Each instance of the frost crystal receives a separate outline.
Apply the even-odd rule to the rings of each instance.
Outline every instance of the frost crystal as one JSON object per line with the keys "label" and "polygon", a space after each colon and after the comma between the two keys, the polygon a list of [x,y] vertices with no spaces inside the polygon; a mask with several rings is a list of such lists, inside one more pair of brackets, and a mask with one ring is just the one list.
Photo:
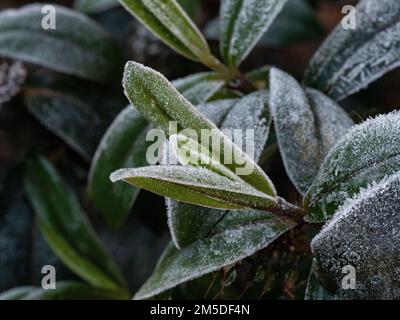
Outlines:
{"label": "frost crystal", "polygon": [[311,60],[305,79],[306,84],[321,89],[337,100],[341,99],[362,89],[385,73],[400,65],[400,2],[396,0],[362,0],[357,7],[357,24],[355,30],[345,29],[339,24]]}
{"label": "frost crystal", "polygon": [[[335,214],[333,218],[312,241],[312,250],[323,270],[329,274],[336,282],[340,298],[347,299],[400,299],[400,258],[400,174],[396,174],[362,191],[358,195],[345,203]],[[349,265],[354,266],[356,273],[356,288],[345,290],[341,285],[343,277],[342,268]]]}
{"label": "frost crystal", "polygon": [[13,97],[18,94],[25,80],[27,72],[24,66],[21,62],[15,62],[10,65],[4,62],[4,63],[0,64],[0,109],[3,104],[7,102]]}

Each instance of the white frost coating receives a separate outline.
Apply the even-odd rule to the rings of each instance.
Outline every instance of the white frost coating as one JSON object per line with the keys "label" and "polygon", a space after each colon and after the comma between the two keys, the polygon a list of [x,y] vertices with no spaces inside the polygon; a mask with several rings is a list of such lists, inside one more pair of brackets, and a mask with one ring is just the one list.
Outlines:
{"label": "white frost coating", "polygon": [[16,95],[17,95],[20,90],[22,85],[25,81],[27,72],[24,66],[21,62],[17,61],[9,65],[9,64],[4,62],[0,64],[0,110],[2,105],[7,102],[11,99]]}
{"label": "white frost coating", "polygon": [[270,74],[270,104],[281,154],[288,175],[300,193],[305,194],[317,175],[321,164],[328,151],[347,130],[352,125],[352,121],[340,107],[330,99],[322,94],[312,89],[303,89],[294,78],[282,71],[272,67]]}
{"label": "white frost coating", "polygon": [[400,23],[399,19],[400,13],[400,2],[396,0],[362,0],[357,7],[357,28],[353,30],[346,30],[339,24],[312,58],[305,80],[306,84],[316,87],[326,92],[335,99],[339,100],[366,87],[370,83],[389,71],[400,65]]}
{"label": "white frost coating", "polygon": [[282,234],[296,225],[291,222],[282,220],[275,218],[274,222],[269,219],[264,222],[246,222],[244,221],[214,235],[209,238],[197,241],[181,250],[177,250],[172,244],[169,245],[160,259],[152,276],[141,288],[134,298],[137,299],[146,299],[172,288],[180,284],[217,270],[225,266],[233,264],[251,255],[267,246]]}
{"label": "white frost coating", "polygon": [[[400,299],[400,290],[398,284],[400,280],[400,262],[398,258],[400,253],[400,174],[397,173],[361,191],[357,196],[348,200],[335,214],[333,218],[312,241],[312,250],[322,268],[335,280],[339,289],[339,297],[346,299]],[[342,268],[347,265],[352,265],[356,270],[356,290],[342,290],[340,285],[343,277]]]}
{"label": "white frost coating", "polygon": [[343,137],[338,142],[329,152],[313,185],[310,189],[306,197],[306,202],[308,206],[313,208],[312,213],[312,217],[320,221],[331,217],[334,211],[348,198],[350,198],[362,188],[366,188],[367,186],[380,181],[385,177],[391,175],[400,171],[400,113],[396,111],[386,115],[381,115],[377,117],[366,121],[359,125],[355,126]]}
{"label": "white frost coating", "polygon": [[49,32],[42,29],[41,24],[43,16],[41,12],[42,5],[33,4],[25,6],[17,10],[5,10],[0,13],[0,55],[33,63],[58,71],[79,76],[87,79],[99,81],[109,81],[115,74],[115,70],[120,62],[119,52],[109,35],[96,23],[84,15],[64,7],[55,5],[57,16],[57,28]]}
{"label": "white frost coating", "polygon": [[249,53],[274,20],[277,15],[281,10],[286,2],[286,0],[223,0],[221,6],[220,14],[221,52],[226,62],[230,65],[238,65]]}

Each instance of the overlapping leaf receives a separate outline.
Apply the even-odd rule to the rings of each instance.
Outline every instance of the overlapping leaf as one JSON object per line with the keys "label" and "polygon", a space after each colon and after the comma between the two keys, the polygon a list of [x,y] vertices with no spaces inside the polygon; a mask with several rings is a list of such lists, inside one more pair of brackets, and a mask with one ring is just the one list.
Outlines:
{"label": "overlapping leaf", "polygon": [[41,231],[51,248],[68,267],[95,287],[108,290],[125,291],[120,288],[124,286],[122,276],[103,248],[87,219],[84,215],[75,196],[68,188],[48,162],[44,158],[34,157],[27,162],[25,185],[26,192],[37,216],[37,223]]}
{"label": "overlapping leaf", "polygon": [[315,181],[307,193],[304,204],[312,211],[308,217],[309,221],[321,222],[332,217],[337,208],[347,199],[358,193],[361,189],[381,180],[385,177],[400,171],[400,138],[400,112],[394,112],[389,114],[376,117],[352,128],[330,151],[323,164]]}
{"label": "overlapping leaf", "polygon": [[[166,132],[167,136],[175,132],[169,132],[171,120],[176,122],[178,131],[185,129],[191,129],[201,138],[201,131],[205,129],[212,135],[211,140],[219,144],[220,150],[231,150],[233,162],[224,165],[230,170],[236,173],[244,168],[253,168],[252,173],[245,175],[241,175],[241,179],[255,188],[264,193],[271,196],[275,196],[276,192],[272,183],[259,166],[235,145],[211,122],[203,116],[159,73],[138,63],[128,62],[126,66],[123,83],[126,95],[133,105],[151,122]],[[209,145],[209,142],[203,141],[204,145]]]}
{"label": "overlapping leaf", "polygon": [[233,264],[253,254],[259,250],[264,248],[282,234],[295,226],[294,222],[273,216],[268,213],[251,210],[247,211],[231,212],[232,218],[228,219],[216,229],[207,237],[199,240],[181,250],[176,249],[171,242],[160,259],[152,276],[143,286],[135,296],[135,299],[143,299],[150,298],[187,281],[192,280],[206,274],[217,270],[225,266]]}
{"label": "overlapping leaf", "polygon": [[305,84],[320,89],[335,99],[339,100],[364,88],[370,83],[396,67],[400,66],[400,2],[396,0],[384,0],[380,1],[370,0],[361,0],[355,10],[355,29],[344,28],[340,23],[312,58],[305,77]]}
{"label": "overlapping leaf", "polygon": [[239,65],[241,61],[245,58],[274,20],[277,15],[281,10],[286,2],[286,0],[223,0],[221,4],[220,16],[221,48],[221,52],[224,59],[227,64],[232,67]]}
{"label": "overlapping leaf", "polygon": [[60,6],[53,5],[56,11],[56,28],[48,30],[42,27],[42,21],[44,17],[42,11],[43,5],[34,4],[26,6],[16,10],[12,9],[0,12],[0,56],[16,59],[46,67],[56,71],[74,75],[91,80],[105,82],[116,79],[121,67],[121,57],[118,49],[112,40],[100,26],[82,14]]}
{"label": "overlapping leaf", "polygon": [[78,10],[87,14],[94,14],[110,9],[119,5],[119,1],[117,0],[75,0],[74,3],[74,9]]}
{"label": "overlapping leaf", "polygon": [[273,67],[270,72],[270,103],[280,150],[287,173],[300,193],[304,194],[311,185],[318,173],[321,164],[328,151],[346,132],[352,125],[352,121],[342,109],[328,97],[313,89],[303,89],[296,80],[286,73]]}

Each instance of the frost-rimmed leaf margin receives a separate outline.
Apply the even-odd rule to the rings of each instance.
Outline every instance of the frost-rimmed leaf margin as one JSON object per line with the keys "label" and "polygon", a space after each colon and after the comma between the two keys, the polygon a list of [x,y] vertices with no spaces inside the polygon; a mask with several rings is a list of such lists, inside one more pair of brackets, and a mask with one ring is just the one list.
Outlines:
{"label": "frost-rimmed leaf margin", "polygon": [[304,196],[318,174],[322,162],[328,152],[353,124],[351,120],[342,108],[329,98],[317,90],[302,87],[292,76],[276,68],[270,68],[270,106],[280,151],[286,171],[298,191]]}
{"label": "frost-rimmed leaf margin", "polygon": [[[197,106],[198,110],[222,130],[243,129],[254,128],[255,140],[254,160],[258,162],[268,139],[271,119],[268,102],[268,91],[261,90],[235,100],[224,100],[218,101],[204,105]],[[166,201],[167,208],[168,224],[172,239],[177,248],[181,248],[185,247],[206,234],[224,215],[232,216],[232,213],[183,203],[167,198]],[[242,149],[246,145],[246,141],[242,141]]]}
{"label": "frost-rimmed leaf margin", "polygon": [[51,248],[64,263],[74,272],[96,288],[119,291],[126,291],[124,280],[120,272],[103,247],[87,218],[84,214],[75,195],[70,190],[49,162],[44,157],[33,155],[26,162],[24,181],[25,192],[36,214],[36,222],[42,234]]}
{"label": "frost-rimmed leaf margin", "polygon": [[[153,274],[136,294],[133,299],[147,299],[183,283],[220,269],[225,266],[231,265],[252,255],[258,251],[266,247],[284,233],[293,228],[297,224],[289,220],[274,216],[270,216],[267,212],[255,213],[252,209],[247,216],[248,221],[242,221],[238,224],[233,223],[230,228],[226,228],[213,234],[206,238],[197,241],[181,250],[176,249],[173,243],[169,244],[160,259]],[[206,255],[208,249],[208,258]]]}
{"label": "frost-rimmed leaf margin", "polygon": [[222,71],[222,73],[226,73],[226,68],[212,55],[209,47],[204,37],[189,17],[176,0],[162,1],[164,0],[119,0],[122,5],[134,16],[153,33],[168,45],[179,53],[189,59],[201,62],[213,69]]}
{"label": "frost-rimmed leaf margin", "polygon": [[[178,131],[187,128],[195,131],[200,138],[201,136],[201,129],[207,129],[213,136],[210,138],[220,142],[220,150],[229,147],[233,154],[233,160],[240,159],[241,163],[240,167],[248,166],[255,169],[248,175],[241,175],[242,180],[264,193],[271,196],[276,196],[276,191],[272,182],[260,167],[246,154],[241,150],[210,121],[203,116],[190,102],[186,100],[166,78],[158,72],[133,61],[126,63],[123,81],[123,85],[125,94],[133,106],[139,110],[145,118],[165,132],[167,136],[170,134],[170,121],[177,121]],[[235,171],[239,166],[235,161],[231,164],[224,165],[232,171]]]}
{"label": "frost-rimmed leaf margin", "polygon": [[141,116],[139,112],[130,105],[119,113],[107,130],[99,144],[95,154],[93,158],[88,177],[88,188],[89,194],[94,204],[102,213],[109,225],[115,228],[119,228],[127,216],[137,197],[140,190],[123,184],[114,184],[110,182],[109,175],[114,171],[122,167],[134,167],[147,165],[146,154],[150,142],[145,141],[147,132],[151,127],[147,120]]}
{"label": "frost-rimmed leaf margin", "polygon": [[116,79],[123,65],[120,51],[109,35],[95,21],[80,13],[58,5],[49,4],[55,8],[57,14],[56,29],[52,30],[46,30],[42,28],[42,9],[45,4],[31,4],[18,9],[8,9],[0,13],[0,56],[16,59],[35,64],[63,73],[74,75],[89,80],[101,82],[109,82]]}
{"label": "frost-rimmed leaf margin", "polygon": [[356,29],[344,29],[340,23],[320,47],[311,59],[310,65],[305,74],[304,83],[309,86],[314,87],[326,93],[336,100],[341,100],[350,95],[357,92],[389,71],[400,66],[400,22],[397,18],[400,14],[400,3],[396,0],[384,0],[380,1],[370,0],[362,0],[356,7]]}
{"label": "frost-rimmed leaf margin", "polygon": [[111,174],[110,179],[114,182],[123,181],[163,196],[169,197],[183,202],[221,209],[242,209],[248,207],[263,210],[270,210],[280,212],[287,204],[283,202],[277,197],[273,197],[259,191],[239,178],[234,179],[233,174],[228,177],[205,168],[189,166],[171,165],[160,165],[129,169],[121,169]]}
{"label": "frost-rimmed leaf margin", "polygon": [[309,214],[305,217],[306,221],[319,223],[331,218],[340,205],[364,188],[400,171],[400,111],[395,111],[391,113],[377,116],[351,128],[347,134],[339,140],[335,146],[331,149],[324,161],[317,177],[304,198],[304,207],[308,208]]}
{"label": "frost-rimmed leaf margin", "polygon": [[[398,262],[400,241],[398,236],[400,221],[400,171],[360,190],[359,193],[348,199],[339,208],[331,219],[311,242],[311,248],[320,268],[331,282],[336,283],[336,293],[340,299],[373,299],[377,300],[398,299],[400,295],[400,290],[397,285],[399,260]],[[352,290],[346,290],[342,288],[343,274],[342,266],[351,266],[356,270],[357,280],[356,288]]]}
{"label": "frost-rimmed leaf margin", "polygon": [[253,48],[257,42],[267,30],[278,14],[284,6],[287,0],[222,0],[220,11],[220,33],[221,35],[220,50],[225,62],[232,68],[240,64]]}

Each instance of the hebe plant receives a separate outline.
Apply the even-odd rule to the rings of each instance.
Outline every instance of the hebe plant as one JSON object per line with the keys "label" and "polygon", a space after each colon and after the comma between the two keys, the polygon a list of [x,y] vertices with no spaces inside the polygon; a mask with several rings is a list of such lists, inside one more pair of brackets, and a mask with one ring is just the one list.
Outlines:
{"label": "hebe plant", "polygon": [[[31,88],[25,90],[26,104],[32,113],[65,140],[85,159],[92,159],[88,182],[89,199],[114,229],[123,226],[140,190],[144,189],[166,197],[168,224],[172,240],[163,253],[152,275],[134,296],[138,299],[173,296],[177,286],[222,269],[225,277],[235,277],[235,265],[270,245],[279,237],[304,222],[326,224],[311,243],[314,259],[305,295],[309,299],[354,298],[399,298],[398,278],[400,187],[400,114],[395,112],[377,117],[356,125],[338,102],[360,90],[387,72],[400,65],[400,2],[396,0],[361,0],[357,6],[357,24],[354,30],[338,25],[314,55],[301,83],[289,74],[271,65],[243,74],[239,67],[281,11],[293,1],[275,0],[222,0],[219,20],[221,61],[214,55],[202,34],[176,0],[121,0],[122,5],[154,34],[185,58],[201,63],[211,70],[170,82],[159,72],[135,62],[126,63],[123,78],[124,92],[131,104],[120,112],[106,131],[95,151],[92,146],[103,124],[100,118],[91,128],[72,129],[52,123],[41,116],[44,108],[52,108],[61,115],[64,108],[77,108],[84,117],[90,117],[90,110],[85,110],[76,99],[47,89]],[[88,284],[65,281],[53,293],[31,288],[16,288],[2,295],[6,298],[127,298],[131,296],[118,267],[111,261],[85,217],[77,198],[45,157],[35,156],[26,162],[25,189],[36,216],[38,226],[50,246],[62,261]],[[40,29],[40,4],[0,13],[0,54],[93,81],[115,81],[122,59],[118,49],[98,25],[82,15],[68,9],[56,7],[58,28],[50,33]],[[185,152],[192,152],[209,161],[205,164],[169,164],[166,158],[157,165],[147,165],[146,154],[151,142],[146,141],[146,132],[155,127],[163,130],[172,144]],[[276,141],[287,175],[303,199],[296,202],[278,196],[274,183],[263,169],[270,157],[271,141]],[[213,135],[233,150],[235,162],[227,164],[214,157],[213,147],[186,135],[184,129],[191,129],[198,133],[205,129],[213,131]],[[256,142],[253,159],[224,134],[222,130],[254,128]],[[344,291],[342,267],[350,265],[356,269],[357,289]],[[237,169],[247,165],[254,169],[247,175],[237,175]],[[180,132],[169,137],[169,123],[176,122]],[[48,44],[49,54],[39,48]],[[96,1],[97,11],[103,1]],[[104,0],[105,6],[116,3]],[[182,162],[183,155],[178,153],[178,159]],[[273,124],[274,134],[269,134]]]}

